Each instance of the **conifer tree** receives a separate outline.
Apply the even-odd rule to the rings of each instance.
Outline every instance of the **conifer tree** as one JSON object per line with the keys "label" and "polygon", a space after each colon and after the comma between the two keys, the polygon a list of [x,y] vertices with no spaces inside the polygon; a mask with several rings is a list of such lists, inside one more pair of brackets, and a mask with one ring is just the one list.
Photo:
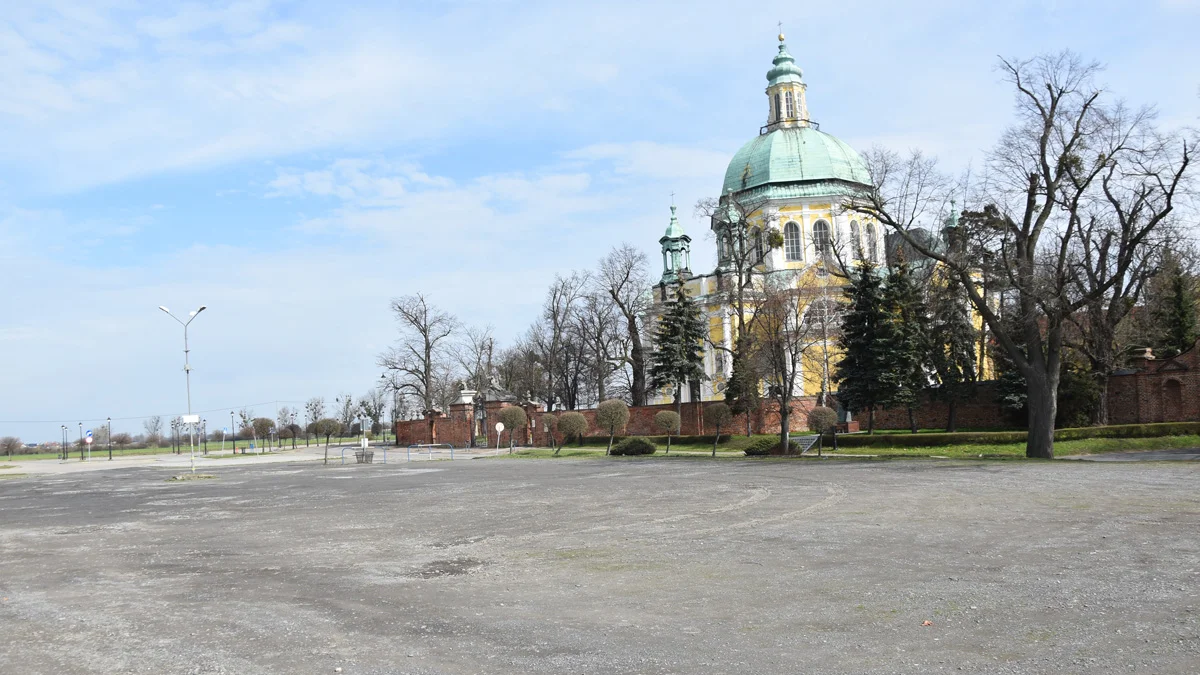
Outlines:
{"label": "conifer tree", "polygon": [[1177,261],[1170,261],[1165,271],[1167,275],[1165,287],[1166,292],[1155,312],[1155,323],[1161,330],[1156,346],[1163,357],[1171,357],[1190,349],[1198,338],[1196,305],[1197,296],[1193,281]]}
{"label": "conifer tree", "polygon": [[746,418],[746,436],[752,436],[752,415],[761,405],[760,383],[762,378],[757,363],[753,339],[748,336],[739,336],[733,354],[732,371],[725,390],[725,400],[730,409],[735,415],[744,414]]}
{"label": "conifer tree", "polygon": [[978,378],[975,357],[975,344],[976,332],[968,317],[967,301],[959,280],[951,275],[936,281],[931,290],[930,348],[930,362],[940,386],[934,391],[937,396],[947,402],[948,411],[946,432],[955,432],[957,423],[957,405],[960,399],[972,396]]}
{"label": "conifer tree", "polygon": [[893,341],[892,324],[884,307],[882,279],[869,261],[861,260],[844,291],[850,302],[843,316],[839,344],[844,356],[836,363],[834,379],[839,382],[838,399],[843,406],[854,413],[866,411],[868,416],[867,433],[874,433],[874,408],[891,400],[896,389],[893,370],[889,361],[890,346]]}
{"label": "conifer tree", "polygon": [[890,326],[887,348],[887,363],[891,373],[886,379],[894,383],[895,387],[883,403],[885,407],[903,406],[907,409],[911,431],[917,433],[915,410],[920,394],[928,385],[927,365],[930,348],[928,337],[928,311],[921,288],[914,277],[912,267],[901,258],[889,272],[883,294],[883,302]]}
{"label": "conifer tree", "polygon": [[674,299],[666,304],[664,312],[657,325],[654,336],[654,351],[651,356],[650,379],[652,388],[669,386],[673,387],[677,412],[681,412],[682,388],[686,383],[703,378],[703,343],[705,332],[699,309],[681,286],[677,289]]}

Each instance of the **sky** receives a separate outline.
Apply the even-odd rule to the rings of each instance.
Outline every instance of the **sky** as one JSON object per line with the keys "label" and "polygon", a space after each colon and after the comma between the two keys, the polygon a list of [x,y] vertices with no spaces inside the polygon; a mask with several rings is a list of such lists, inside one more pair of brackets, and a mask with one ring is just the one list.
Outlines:
{"label": "sky", "polygon": [[389,299],[419,291],[469,325],[492,325],[500,343],[511,343],[534,319],[553,275],[589,269],[613,246],[627,241],[646,251],[658,275],[658,239],[667,225],[672,195],[693,242],[693,266],[702,271],[714,262],[713,246],[693,205],[719,192],[728,158],[766,122],[765,86],[780,21],[807,83],[810,116],[854,147],[921,148],[955,171],[979,162],[1010,120],[1013,99],[995,67],[999,55],[1019,58],[1069,48],[1105,63],[1104,85],[1132,103],[1157,105],[1163,127],[1195,126],[1200,118],[1200,0],[971,2],[874,0],[808,3],[711,1],[570,3],[529,0],[330,3],[300,0],[172,3],[131,0],[8,0],[0,5],[0,293],[0,433],[33,442],[58,439],[60,424],[90,428],[111,415],[114,431],[141,432],[141,418],[186,411],[181,327],[156,308],[163,304],[179,315],[206,305],[189,329],[192,407],[218,429],[232,410],[250,405],[261,416],[313,396],[360,395],[379,381],[378,354],[396,339]]}

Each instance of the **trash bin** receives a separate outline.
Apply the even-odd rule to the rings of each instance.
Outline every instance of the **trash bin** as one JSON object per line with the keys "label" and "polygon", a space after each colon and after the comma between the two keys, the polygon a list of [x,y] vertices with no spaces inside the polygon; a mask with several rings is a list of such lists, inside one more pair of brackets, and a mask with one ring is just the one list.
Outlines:
{"label": "trash bin", "polygon": [[374,451],[358,451],[355,453],[356,463],[373,463],[373,459]]}

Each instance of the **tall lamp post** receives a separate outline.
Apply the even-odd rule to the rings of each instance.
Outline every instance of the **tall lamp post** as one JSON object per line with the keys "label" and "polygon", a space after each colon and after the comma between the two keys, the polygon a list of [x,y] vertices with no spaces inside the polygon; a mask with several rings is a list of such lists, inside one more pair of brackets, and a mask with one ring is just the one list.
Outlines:
{"label": "tall lamp post", "polygon": [[106,432],[108,448],[109,461],[113,460],[112,459],[112,446],[111,423],[111,417],[107,417],[107,427]]}
{"label": "tall lamp post", "polygon": [[231,439],[231,454],[236,455],[236,428],[234,424],[234,413],[232,410],[230,414],[231,421],[230,425]]}
{"label": "tall lamp post", "polygon": [[61,425],[62,441],[60,456],[63,461],[69,460],[68,451],[67,429],[66,425]]}
{"label": "tall lamp post", "polygon": [[80,422],[78,423],[79,431],[79,435],[80,457],[81,461],[84,461],[84,451],[83,434],[82,423]]}
{"label": "tall lamp post", "polygon": [[188,415],[185,420],[189,428],[189,438],[191,461],[191,470],[194,474],[195,467],[194,460],[196,420],[192,414],[190,395],[190,372],[189,351],[187,331],[189,325],[199,314],[205,310],[206,306],[202,305],[196,310],[190,312],[186,322],[176,317],[164,305],[158,308],[183,326],[185,363],[184,367],[187,398],[187,405]]}

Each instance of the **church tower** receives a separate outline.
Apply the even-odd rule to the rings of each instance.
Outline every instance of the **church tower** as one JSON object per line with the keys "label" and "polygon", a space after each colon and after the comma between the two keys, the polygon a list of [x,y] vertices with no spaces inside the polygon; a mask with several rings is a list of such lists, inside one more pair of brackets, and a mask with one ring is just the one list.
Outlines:
{"label": "church tower", "polygon": [[784,34],[780,33],[778,52],[773,61],[773,67],[767,72],[768,86],[766,90],[769,100],[769,115],[766,130],[771,131],[781,128],[809,126],[809,119],[806,101],[806,85],[802,80],[803,71],[795,64],[793,56],[787,51]]}
{"label": "church tower", "polygon": [[691,276],[690,265],[690,238],[684,231],[676,216],[676,206],[672,204],[670,223],[664,235],[660,240],[662,248],[664,269],[661,282],[666,285],[683,281]]}

